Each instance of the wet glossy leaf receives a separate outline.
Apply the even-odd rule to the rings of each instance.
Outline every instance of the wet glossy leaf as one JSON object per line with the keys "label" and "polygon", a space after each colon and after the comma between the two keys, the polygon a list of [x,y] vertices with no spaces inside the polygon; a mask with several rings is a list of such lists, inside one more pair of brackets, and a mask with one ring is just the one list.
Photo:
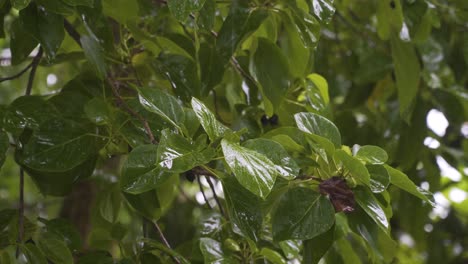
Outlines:
{"label": "wet glossy leaf", "polygon": [[326,197],[308,188],[299,187],[291,189],[280,198],[278,205],[272,216],[272,226],[273,238],[278,241],[290,239],[311,239],[329,230],[334,225],[334,216],[335,212],[331,203]]}
{"label": "wet glossy leaf", "polygon": [[365,146],[360,147],[355,156],[357,158],[367,163],[368,164],[383,164],[388,160],[388,156],[386,152],[382,149],[376,146],[367,145]]}
{"label": "wet glossy leaf", "polygon": [[180,173],[191,169],[197,166],[206,164],[213,158],[215,153],[212,148],[206,148],[205,142],[198,142],[190,141],[180,135],[172,133],[168,130],[164,130],[162,133],[158,150],[158,162],[160,167],[164,170],[174,173]]}
{"label": "wet glossy leaf", "polygon": [[40,125],[38,130],[34,132],[18,154],[18,160],[24,165],[32,169],[53,172],[62,172],[72,169],[86,161],[91,157],[97,154],[103,142],[98,136],[92,133],[96,130],[91,125],[70,120],[57,118],[48,120]]}
{"label": "wet glossy leaf", "polygon": [[157,89],[145,88],[138,88],[140,104],[146,109],[151,112],[157,114],[170,123],[180,131],[183,131],[181,127],[185,119],[185,113],[183,109],[180,105],[176,98],[162,91]]}
{"label": "wet glossy leaf", "polygon": [[296,162],[292,159],[283,147],[278,143],[274,141],[266,139],[255,139],[247,141],[242,145],[245,147],[256,151],[266,156],[269,160],[273,162],[280,176],[290,180],[295,178],[299,173],[300,169]]}
{"label": "wet glossy leaf", "polygon": [[345,169],[347,169],[350,173],[352,177],[362,184],[368,186],[370,185],[370,177],[369,172],[368,172],[366,167],[361,162],[361,161],[345,152],[344,150],[340,149],[335,151],[334,158],[337,161],[341,161],[343,164]]}
{"label": "wet glossy leaf", "polygon": [[84,111],[89,120],[94,123],[98,125],[108,124],[110,122],[111,118],[111,108],[106,101],[105,102],[102,98],[96,97],[87,102],[84,108]]}
{"label": "wet glossy leaf", "polygon": [[333,5],[334,0],[310,0],[312,1],[308,1],[309,7],[315,16],[319,19],[324,23],[329,23],[335,12],[335,8]]}
{"label": "wet glossy leaf", "polygon": [[223,180],[223,186],[225,197],[228,207],[229,215],[233,221],[245,236],[255,241],[260,240],[260,232],[262,227],[263,217],[261,212],[259,209],[261,206],[261,200],[256,196],[240,185],[236,178],[228,177]]}
{"label": "wet glossy leaf", "polygon": [[82,35],[80,39],[80,43],[81,43],[86,57],[93,66],[97,72],[97,73],[100,78],[104,78],[106,74],[107,65],[106,64],[102,46],[101,46],[100,42],[97,38],[93,33],[89,32],[89,35]]}
{"label": "wet glossy leaf", "polygon": [[116,185],[112,186],[109,186],[109,189],[104,191],[98,202],[99,209],[101,217],[111,223],[115,223],[118,217],[121,205],[122,200],[120,192]]}
{"label": "wet glossy leaf", "polygon": [[215,0],[205,0],[205,3],[200,11],[199,16],[198,23],[200,27],[207,30],[211,30],[213,28],[215,21],[216,4]]}
{"label": "wet glossy leaf", "polygon": [[28,6],[31,1],[32,0],[10,0],[11,4],[13,7],[14,8],[20,10]]}
{"label": "wet glossy leaf", "polygon": [[279,242],[279,246],[280,246],[283,252],[287,259],[289,259],[298,258],[300,255],[300,253],[302,245],[302,241],[300,240],[285,240]]}
{"label": "wet glossy leaf", "polygon": [[195,98],[192,98],[191,103],[193,109],[197,117],[205,131],[208,135],[211,141],[213,141],[223,136],[225,132],[229,129],[217,120],[214,114],[199,100]]}
{"label": "wet glossy leaf", "polygon": [[[274,114],[274,112],[278,110],[280,105],[283,100],[285,95],[291,84],[290,75],[289,64],[287,59],[281,50],[276,44],[265,38],[258,38],[258,45],[250,65],[250,71],[252,75],[261,86],[263,96],[268,99],[268,102],[264,101],[266,105],[266,114],[270,116]],[[267,108],[268,104],[271,108]]]}
{"label": "wet glossy leaf", "polygon": [[40,0],[36,0],[37,5],[44,8],[48,12],[50,12],[66,16],[70,16],[74,14],[74,8],[70,6],[59,0],[57,1]]}
{"label": "wet glossy leaf", "polygon": [[379,193],[385,191],[388,186],[390,182],[390,177],[387,171],[383,165],[366,165],[366,167],[370,175],[370,187],[371,191],[375,193]]}
{"label": "wet glossy leaf", "polygon": [[355,193],[356,201],[360,206],[372,219],[384,232],[389,233],[389,222],[385,213],[379,203],[371,192],[366,188],[356,188]]}
{"label": "wet glossy leaf", "polygon": [[8,150],[10,145],[8,136],[5,132],[0,130],[0,170],[6,158],[6,153]]}
{"label": "wet glossy leaf", "polygon": [[23,24],[20,19],[15,19],[11,25],[10,34],[11,40],[10,44],[10,48],[12,57],[12,65],[16,65],[25,60],[30,55],[33,50],[38,44],[37,40],[25,29]]}
{"label": "wet glossy leaf", "polygon": [[301,39],[304,45],[310,48],[315,48],[319,40],[320,34],[320,24],[313,16],[302,9],[296,6],[295,1],[289,1],[290,7],[292,10],[288,13],[292,18],[294,20],[296,29],[300,34]]}
{"label": "wet glossy leaf", "polygon": [[262,256],[271,263],[276,264],[285,264],[287,263],[285,259],[281,256],[281,254],[269,248],[262,248],[259,253]]}
{"label": "wet glossy leaf", "polygon": [[396,35],[392,35],[390,40],[394,65],[394,69],[398,93],[398,98],[400,105],[400,114],[405,121],[409,123],[410,122],[412,113],[414,109],[419,87],[421,67],[416,53],[412,44],[403,41]]}
{"label": "wet glossy leaf", "polygon": [[432,199],[432,194],[426,192],[424,193],[409,179],[407,175],[402,172],[387,165],[385,165],[386,170],[387,170],[390,177],[390,183],[421,199],[421,200],[425,201],[434,206],[433,197]]}
{"label": "wet glossy leaf", "polygon": [[279,174],[273,162],[269,160],[266,156],[257,152],[228,141],[223,138],[221,144],[225,159],[228,165],[241,185],[245,188],[263,199],[267,197],[274,185],[276,178]]}
{"label": "wet glossy leaf", "polygon": [[63,16],[49,12],[42,8],[38,8],[35,4],[30,4],[27,8],[23,9],[19,12],[19,17],[25,29],[29,31],[29,33],[33,35],[36,40],[39,41],[49,59],[54,58],[58,49],[63,41],[65,34],[63,26]]}
{"label": "wet glossy leaf", "polygon": [[174,89],[175,94],[181,97],[182,99],[187,101],[191,99],[192,96],[196,97],[200,97],[201,89],[201,84],[198,75],[197,71],[197,67],[194,61],[184,56],[179,55],[167,54],[161,54],[158,61],[157,65],[160,71],[170,80],[172,85]]}
{"label": "wet glossy leaf", "polygon": [[28,263],[35,264],[47,264],[47,261],[44,255],[39,248],[35,245],[31,243],[27,243],[27,244],[20,246],[22,252],[25,256],[28,262]]}
{"label": "wet glossy leaf", "polygon": [[215,264],[213,263],[227,264],[232,263],[236,263],[234,260],[229,257],[223,252],[222,245],[221,243],[213,239],[205,237],[201,238],[200,239],[200,248],[204,258],[204,263]]}
{"label": "wet glossy leaf", "polygon": [[48,259],[55,263],[73,264],[73,257],[71,253],[66,244],[62,241],[57,239],[49,234],[45,233],[37,240],[38,246],[47,258]]}
{"label": "wet glossy leaf", "polygon": [[132,150],[122,168],[120,183],[122,190],[127,193],[138,194],[154,189],[170,177],[171,174],[162,170],[162,168],[157,165],[157,153],[158,147],[155,145],[141,145]]}
{"label": "wet glossy leaf", "polygon": [[328,83],[324,77],[318,74],[314,73],[315,74],[309,74],[307,77],[307,79],[311,81],[318,90],[319,90],[321,97],[326,105],[328,104],[330,100],[329,97],[329,92]]}
{"label": "wet glossy leaf", "polygon": [[157,194],[155,190],[151,190],[143,193],[137,194],[124,193],[124,197],[133,208],[140,214],[150,220],[155,220],[159,218],[161,212],[161,208]]}
{"label": "wet glossy leaf", "polygon": [[329,120],[322,116],[312,113],[308,113],[302,112],[304,113],[298,113],[294,115],[296,122],[298,128],[303,131],[312,134],[322,137],[332,142],[336,148],[341,147],[341,136],[339,131],[337,127]]}
{"label": "wet glossy leaf", "polygon": [[205,2],[205,0],[168,0],[168,6],[172,14],[173,14],[175,18],[182,22],[186,22],[185,21],[191,13],[200,10],[203,6]]}

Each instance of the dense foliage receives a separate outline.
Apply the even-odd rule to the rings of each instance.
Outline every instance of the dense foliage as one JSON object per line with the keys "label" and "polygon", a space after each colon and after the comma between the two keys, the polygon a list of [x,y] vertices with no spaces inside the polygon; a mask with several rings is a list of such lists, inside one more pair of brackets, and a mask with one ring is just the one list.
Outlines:
{"label": "dense foliage", "polygon": [[[468,259],[468,210],[466,169],[468,102],[468,1],[462,0],[137,0],[0,0],[1,22],[0,136],[0,263],[317,263],[321,260],[330,263],[465,263]],[[426,126],[426,117],[436,109],[446,115],[449,128],[438,134]],[[453,170],[448,173],[437,166],[443,162]],[[453,190],[463,199],[452,198]]]}

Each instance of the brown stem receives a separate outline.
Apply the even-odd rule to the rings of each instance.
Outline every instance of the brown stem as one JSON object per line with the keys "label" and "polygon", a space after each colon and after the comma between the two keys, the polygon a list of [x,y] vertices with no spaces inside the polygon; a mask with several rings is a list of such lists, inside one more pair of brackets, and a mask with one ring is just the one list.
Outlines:
{"label": "brown stem", "polygon": [[220,202],[216,193],[214,184],[213,183],[210,178],[205,176],[206,179],[213,193],[213,196],[220,210],[221,214],[225,217],[226,217],[226,215]]}
{"label": "brown stem", "polygon": [[82,45],[80,39],[81,38],[80,35],[73,26],[68,20],[64,19],[64,27],[66,31],[75,42],[81,47]]}
{"label": "brown stem", "polygon": [[28,64],[25,68],[16,74],[14,74],[14,75],[2,78],[0,78],[0,83],[6,81],[15,79],[20,77],[21,76],[32,67],[33,63],[33,60],[32,62]]}
{"label": "brown stem", "polygon": [[[167,248],[172,249],[172,248],[166,238],[165,238],[164,234],[160,228],[157,222],[158,221],[154,221],[153,223],[158,234],[161,240]],[[175,263],[180,264],[180,262],[175,256],[171,256]]]}
{"label": "brown stem", "polygon": [[205,194],[203,187],[201,183],[200,176],[198,175],[196,175],[197,181],[199,185],[199,187],[205,201],[205,202],[210,209],[212,209],[212,207],[209,202]]}

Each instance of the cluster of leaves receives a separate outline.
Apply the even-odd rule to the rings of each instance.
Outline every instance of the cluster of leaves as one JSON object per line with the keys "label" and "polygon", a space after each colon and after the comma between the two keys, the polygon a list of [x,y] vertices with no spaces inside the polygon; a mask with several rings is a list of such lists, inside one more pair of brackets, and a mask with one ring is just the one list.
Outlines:
{"label": "cluster of leaves", "polygon": [[[69,222],[59,218],[31,220],[15,210],[5,208],[0,215],[0,263],[13,263],[16,247],[28,262],[37,263],[128,263],[241,263],[302,261],[316,264],[322,257],[331,263],[392,262],[399,253],[399,246],[392,238],[392,201],[401,194],[395,186],[431,206],[431,194],[417,187],[404,172],[389,165],[398,165],[405,170],[416,167],[417,153],[412,147],[413,131],[401,135],[398,151],[384,143],[384,132],[369,138],[356,136],[363,124],[352,123],[349,108],[366,99],[373,115],[385,112],[405,128],[419,126],[429,108],[419,98],[423,86],[420,76],[431,76],[430,66],[422,68],[415,47],[417,43],[427,44],[432,28],[441,24],[431,2],[401,3],[397,0],[373,2],[360,16],[377,15],[376,39],[368,35],[359,45],[362,67],[352,74],[340,69],[348,55],[328,60],[320,59],[331,54],[340,54],[322,35],[336,41],[349,41],[349,36],[332,32],[335,16],[347,19],[334,9],[344,10],[349,1],[354,9],[357,1],[307,0],[247,1],[181,0],[151,1],[71,0],[49,1],[0,0],[0,17],[6,17],[12,65],[23,65],[32,52],[43,68],[59,65],[75,65],[73,76],[58,92],[20,96],[0,110],[0,165],[11,148],[16,163],[28,174],[41,194],[48,196],[68,196],[83,182],[91,182],[99,191],[92,207],[93,231],[84,235]],[[357,97],[345,100],[350,106],[333,99],[340,89],[347,89],[343,94]],[[195,178],[205,199],[199,204],[194,198]],[[349,80],[366,89],[351,94]],[[407,19],[413,41],[408,41],[403,34]],[[367,54],[367,46],[377,45],[376,54]],[[217,207],[207,211],[201,204],[215,203]],[[459,92],[446,92],[461,102]],[[212,199],[205,194],[204,181],[209,187]],[[122,165],[112,165],[115,160],[122,161]],[[402,16],[407,7],[408,19]],[[459,102],[463,112],[468,108]],[[423,11],[424,19],[416,18]],[[162,233],[158,223],[164,224]]]}

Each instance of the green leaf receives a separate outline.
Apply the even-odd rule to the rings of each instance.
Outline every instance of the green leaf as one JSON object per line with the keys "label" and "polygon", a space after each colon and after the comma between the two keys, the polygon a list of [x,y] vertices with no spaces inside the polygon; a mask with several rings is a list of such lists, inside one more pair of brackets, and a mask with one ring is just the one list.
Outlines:
{"label": "green leaf", "polygon": [[159,242],[151,239],[147,239],[145,238],[141,240],[147,245],[158,250],[163,252],[173,257],[177,258],[180,263],[183,264],[190,264],[190,262],[186,259],[179,253],[176,251],[171,249]]}
{"label": "green leaf", "polygon": [[370,188],[372,192],[376,193],[380,193],[386,190],[390,183],[390,177],[387,171],[383,165],[366,165],[366,167],[370,175]]}
{"label": "green leaf", "polygon": [[158,147],[155,145],[141,145],[132,150],[122,168],[120,183],[122,191],[129,193],[136,194],[142,193],[154,189],[168,179],[171,174],[162,170],[157,164],[157,155]]}
{"label": "green leaf", "polygon": [[388,234],[390,225],[386,215],[379,203],[371,192],[366,188],[356,188],[354,190],[355,198],[357,202],[360,206],[371,218],[384,232]]}
{"label": "green leaf", "polygon": [[265,259],[274,264],[285,264],[287,263],[285,259],[283,258],[281,254],[271,249],[265,247],[260,250],[259,254],[265,258]]}
{"label": "green leaf", "polygon": [[218,35],[216,43],[216,49],[222,58],[223,64],[227,64],[232,56],[236,51],[239,45],[245,38],[256,30],[268,16],[268,12],[260,8],[252,10],[248,5],[248,1],[236,1],[231,4],[229,13],[223,23]]}
{"label": "green leaf", "polygon": [[333,0],[310,0],[312,1],[308,1],[309,7],[313,13],[322,23],[326,24],[330,22],[335,12],[335,8],[333,5]]}
{"label": "green leaf", "polygon": [[284,96],[288,90],[291,84],[290,75],[289,64],[287,59],[278,46],[266,38],[258,38],[258,45],[250,65],[250,71],[252,75],[261,86],[262,94],[269,102],[264,104],[267,105],[271,104],[272,108],[268,109],[266,106],[266,114],[271,116],[278,110],[281,103],[284,99]]}
{"label": "green leaf", "polygon": [[179,103],[177,99],[170,95],[162,91],[157,89],[145,88],[138,88],[140,104],[144,107],[149,111],[157,114],[170,123],[180,131],[183,131],[180,125],[184,123],[185,117],[185,113],[182,107]]}
{"label": "green leaf", "polygon": [[84,111],[89,120],[94,123],[98,125],[109,124],[111,120],[111,108],[106,101],[105,102],[102,98],[96,97],[86,103],[85,108],[84,106]]}
{"label": "green leaf", "polygon": [[6,154],[10,146],[8,134],[1,130],[0,131],[0,170],[1,172],[1,168],[6,158]]}
{"label": "green leaf", "polygon": [[332,204],[326,197],[319,194],[310,189],[301,187],[291,189],[280,198],[277,207],[273,213],[272,218],[272,226],[273,238],[278,241],[290,239],[300,239],[302,240],[311,239],[327,231],[333,226],[335,219],[334,215],[335,211]]}
{"label": "green leaf", "polygon": [[197,20],[199,27],[206,30],[210,30],[213,28],[215,21],[216,4],[215,0],[206,0],[204,5],[199,14],[198,21]]}
{"label": "green leaf", "polygon": [[107,67],[102,47],[99,40],[92,32],[88,32],[90,35],[81,35],[80,42],[82,45],[84,53],[89,62],[91,63],[97,72],[97,75],[102,79],[106,75],[106,71]]}
{"label": "green leaf", "polygon": [[66,4],[59,0],[54,1],[44,0],[35,0],[38,6],[45,8],[47,12],[50,12],[66,16],[70,16],[74,14],[74,8]]}
{"label": "green leaf", "polygon": [[72,6],[81,6],[94,7],[94,0],[60,0]]}
{"label": "green leaf", "polygon": [[390,39],[394,69],[398,94],[398,98],[400,105],[400,116],[408,123],[410,122],[412,113],[414,109],[419,88],[421,68],[418,57],[411,43],[404,42],[395,34],[393,34]]}
{"label": "green leaf", "polygon": [[31,1],[32,0],[10,0],[11,4],[15,9],[19,10],[23,9],[27,7]]}
{"label": "green leaf", "polygon": [[118,22],[122,24],[127,24],[130,20],[138,18],[138,12],[139,10],[138,1],[116,0],[103,0],[102,2],[103,10],[104,14],[113,18]]}
{"label": "green leaf", "polygon": [[277,175],[279,174],[274,164],[265,156],[257,152],[233,143],[223,139],[221,144],[225,159],[228,165],[241,185],[248,190],[260,197],[264,199],[267,197],[274,185]]}
{"label": "green leaf", "polygon": [[177,19],[182,22],[184,22],[191,13],[199,11],[203,6],[205,2],[205,0],[168,0],[168,5],[169,9],[176,19]]}
{"label": "green leaf", "polygon": [[390,176],[390,183],[411,194],[421,199],[422,200],[427,202],[433,206],[435,205],[432,198],[432,195],[420,189],[409,179],[407,175],[402,172],[387,165],[384,165]]}
{"label": "green leaf", "polygon": [[370,184],[370,177],[369,172],[368,172],[366,167],[361,163],[361,161],[345,152],[344,150],[340,149],[335,151],[334,158],[337,161],[341,161],[346,169],[350,172],[351,176],[357,180],[360,183],[364,185],[369,186]]}
{"label": "green leaf", "polygon": [[386,40],[389,38],[392,33],[399,33],[403,25],[404,18],[401,5],[400,0],[383,0],[378,2],[377,10],[376,14],[378,23],[377,24],[377,32],[380,38]]}
{"label": "green leaf", "polygon": [[326,254],[335,241],[335,227],[331,227],[328,231],[317,236],[315,238],[304,241],[303,259],[304,263],[308,263],[313,264],[319,263],[320,259]]}
{"label": "green leaf", "polygon": [[74,225],[70,222],[64,219],[58,218],[50,220],[41,219],[39,220],[45,223],[47,232],[48,232],[57,236],[66,243],[70,250],[81,250],[82,241],[80,235],[80,234]]}
{"label": "green leaf", "polygon": [[31,53],[38,44],[37,40],[25,29],[23,24],[20,19],[17,19],[12,22],[10,32],[10,37],[11,39],[10,44],[10,48],[12,56],[12,65],[16,65],[24,61]]}
{"label": "green leaf", "polygon": [[279,175],[289,180],[291,180],[298,176],[300,169],[296,162],[292,159],[284,148],[278,143],[274,141],[266,139],[255,139],[246,141],[243,145],[245,147],[256,151],[266,156],[270,160],[274,163]]}
{"label": "green leaf", "polygon": [[290,10],[287,14],[292,17],[292,18],[295,23],[295,27],[298,32],[300,32],[299,36],[300,36],[303,43],[306,47],[311,48],[315,48],[319,40],[320,34],[320,25],[318,21],[311,15],[305,11],[301,8],[297,7],[295,1],[290,1],[288,2]]}
{"label": "green leaf", "polygon": [[49,12],[42,8],[38,8],[35,4],[31,4],[26,8],[22,9],[19,13],[19,17],[25,29],[28,30],[41,45],[49,59],[53,59],[55,56],[65,36],[63,24],[63,16]]}
{"label": "green leaf", "polygon": [[236,263],[236,262],[225,254],[222,249],[222,244],[219,242],[213,239],[205,237],[201,237],[203,238],[200,238],[200,249],[203,255],[204,259],[204,263],[213,264],[225,264]]}
{"label": "green leaf", "polygon": [[114,264],[114,260],[113,260],[111,253],[98,251],[99,252],[95,252],[87,253],[79,258],[77,264],[93,264],[97,263],[102,264]]}
{"label": "green leaf", "polygon": [[123,193],[125,198],[132,207],[140,214],[150,220],[155,220],[159,218],[161,214],[161,208],[157,194],[156,190],[151,190],[146,192],[138,194]]}
{"label": "green leaf", "polygon": [[322,116],[312,113],[301,112],[303,113],[298,113],[294,115],[298,128],[303,131],[312,134],[322,137],[332,142],[336,148],[341,147],[341,136],[339,131],[337,127],[329,120]]}
{"label": "green leaf", "polygon": [[35,264],[46,264],[48,263],[44,255],[39,248],[35,245],[31,243],[28,243],[24,245],[20,245],[21,250],[25,256],[27,261],[29,261],[26,263]]}
{"label": "green leaf", "polygon": [[158,150],[158,162],[160,167],[164,170],[174,173],[181,173],[200,165],[206,164],[214,157],[215,153],[213,149],[207,147],[205,142],[190,141],[187,139],[177,134],[172,133],[168,130],[163,130],[161,135],[160,144]]}
{"label": "green leaf", "polygon": [[100,215],[106,220],[111,223],[115,223],[118,217],[120,210],[122,199],[119,189],[115,186],[108,186],[108,190],[105,190],[99,200],[99,207]]}
{"label": "green leaf", "polygon": [[328,84],[325,78],[318,74],[314,73],[307,76],[307,79],[311,81],[314,85],[320,92],[321,98],[323,98],[325,104],[328,104],[330,100],[329,97],[329,89]]}
{"label": "green leaf", "polygon": [[37,240],[38,246],[47,258],[48,259],[55,263],[73,264],[73,257],[65,242],[59,240],[55,238],[49,234],[45,233]]}
{"label": "green leaf", "polygon": [[258,241],[260,238],[260,234],[262,227],[263,217],[259,208],[261,208],[261,199],[256,196],[240,185],[236,179],[232,177],[226,177],[223,181],[223,188],[229,214],[230,218],[234,222],[244,235],[254,241]]}
{"label": "green leaf", "polygon": [[181,97],[183,101],[188,101],[193,97],[200,97],[201,89],[201,85],[197,70],[197,66],[193,60],[181,55],[167,54],[162,53],[158,59],[157,65],[159,69],[163,74],[167,76],[173,86],[175,94]]}
{"label": "green leaf", "polygon": [[17,154],[17,159],[22,164],[32,169],[51,172],[62,172],[72,169],[86,161],[98,153],[103,142],[97,135],[93,134],[95,130],[93,126],[85,123],[79,123],[72,120],[58,118],[48,120],[41,124],[38,130],[34,132],[21,150]]}
{"label": "green leaf", "polygon": [[223,136],[225,132],[229,129],[217,120],[214,114],[199,100],[195,98],[192,98],[191,103],[193,109],[200,123],[208,135],[211,141],[214,141],[219,138]]}
{"label": "green leaf", "polygon": [[357,158],[368,164],[383,164],[388,160],[388,156],[386,152],[382,149],[376,146],[368,145],[360,147],[355,156]]}

